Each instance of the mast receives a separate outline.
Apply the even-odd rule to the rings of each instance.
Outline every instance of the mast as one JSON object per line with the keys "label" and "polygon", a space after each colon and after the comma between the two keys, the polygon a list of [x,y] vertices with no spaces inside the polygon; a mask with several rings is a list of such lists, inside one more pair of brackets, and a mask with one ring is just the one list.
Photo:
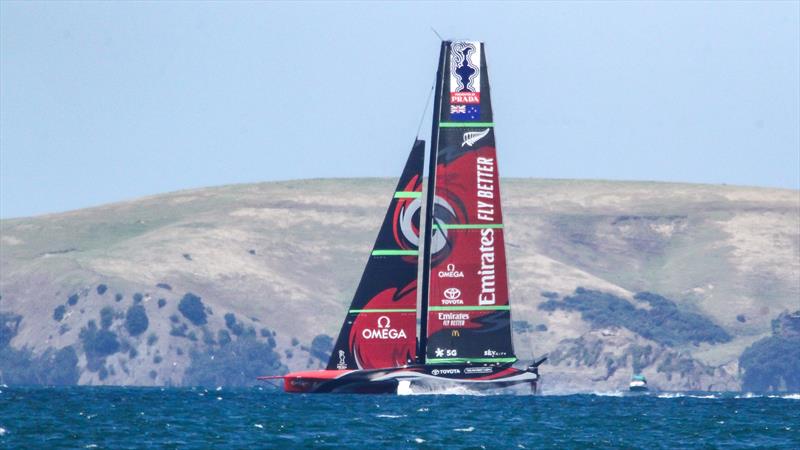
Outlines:
{"label": "mast", "polygon": [[426,193],[424,235],[423,244],[423,264],[421,290],[420,323],[416,355],[417,363],[424,364],[425,360],[425,351],[427,343],[428,304],[431,262],[431,243],[433,228],[435,189],[439,131],[439,123],[441,112],[442,93],[448,41],[441,41],[440,54],[436,78],[434,104],[432,116],[432,124]]}

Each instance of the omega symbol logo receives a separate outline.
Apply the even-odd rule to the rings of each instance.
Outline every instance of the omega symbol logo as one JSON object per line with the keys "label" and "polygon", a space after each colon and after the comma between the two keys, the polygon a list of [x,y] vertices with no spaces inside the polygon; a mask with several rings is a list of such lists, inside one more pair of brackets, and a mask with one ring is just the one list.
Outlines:
{"label": "omega symbol logo", "polygon": [[382,316],[378,318],[377,324],[378,328],[389,328],[390,326],[390,321],[389,317],[385,316]]}

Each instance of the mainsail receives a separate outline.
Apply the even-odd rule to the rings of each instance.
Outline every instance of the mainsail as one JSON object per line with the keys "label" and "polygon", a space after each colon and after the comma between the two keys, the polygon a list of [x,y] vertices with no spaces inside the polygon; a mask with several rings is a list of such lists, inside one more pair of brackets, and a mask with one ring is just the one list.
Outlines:
{"label": "mainsail", "polygon": [[502,214],[500,200],[499,179],[487,68],[483,43],[475,41],[442,42],[435,96],[429,187],[426,205],[435,205],[426,216],[425,249],[422,287],[423,297],[420,353],[424,347],[424,363],[431,364],[476,363],[512,363],[516,361],[512,343]]}
{"label": "mainsail", "polygon": [[424,141],[416,140],[391,201],[381,228],[328,363],[327,369],[365,369],[397,367],[414,361],[416,352],[417,283],[421,208],[422,204],[422,176],[425,146]]}

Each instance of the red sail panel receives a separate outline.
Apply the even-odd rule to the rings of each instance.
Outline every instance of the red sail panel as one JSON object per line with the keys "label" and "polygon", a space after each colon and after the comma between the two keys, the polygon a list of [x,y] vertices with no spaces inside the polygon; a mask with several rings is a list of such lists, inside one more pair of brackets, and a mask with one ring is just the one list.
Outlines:
{"label": "red sail panel", "polygon": [[455,214],[440,213],[435,225],[434,245],[438,244],[442,250],[435,255],[430,287],[429,306],[433,308],[447,306],[476,307],[508,305],[505,248],[503,234],[495,151],[493,147],[484,147],[475,151],[465,152],[450,164],[440,164],[437,172],[437,196],[441,202],[436,207]]}
{"label": "red sail panel", "polygon": [[416,281],[401,291],[394,288],[387,289],[371,300],[365,309],[358,311],[351,311],[352,323],[350,330],[349,345],[353,352],[359,368],[366,369],[396,367],[411,363],[415,359],[416,339]]}
{"label": "red sail panel", "polygon": [[506,363],[515,361],[512,345],[502,210],[500,199],[499,176],[487,71],[482,43],[463,41],[451,43],[445,47],[449,73],[444,76],[442,102],[440,109],[436,163],[430,278],[428,289],[426,362],[431,363]]}

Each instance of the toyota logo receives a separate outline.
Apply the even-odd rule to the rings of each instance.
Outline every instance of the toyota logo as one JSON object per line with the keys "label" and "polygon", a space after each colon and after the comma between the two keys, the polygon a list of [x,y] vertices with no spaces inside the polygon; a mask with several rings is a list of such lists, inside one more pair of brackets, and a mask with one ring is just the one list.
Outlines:
{"label": "toyota logo", "polygon": [[460,298],[461,295],[461,291],[456,288],[452,287],[445,290],[444,293],[445,298],[449,299],[450,300],[454,300]]}

